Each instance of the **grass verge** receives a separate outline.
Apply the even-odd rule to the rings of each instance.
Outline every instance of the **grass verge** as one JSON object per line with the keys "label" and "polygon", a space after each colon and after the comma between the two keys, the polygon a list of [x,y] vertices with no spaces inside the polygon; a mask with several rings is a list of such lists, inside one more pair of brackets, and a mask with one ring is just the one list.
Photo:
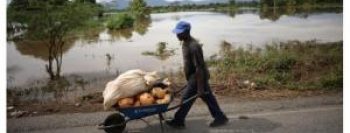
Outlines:
{"label": "grass verge", "polygon": [[207,60],[207,62],[210,67],[215,68],[211,73],[212,81],[221,84],[223,84],[229,88],[236,89],[242,88],[242,86],[248,86],[255,89],[283,89],[306,90],[315,89],[338,90],[342,90],[343,84],[343,42],[321,43],[314,41],[308,41],[304,42],[296,41],[290,41],[285,43],[278,43],[268,44],[262,48],[253,48],[251,47],[246,49],[240,48],[232,49],[230,44],[226,42],[222,42],[222,48],[219,53],[219,58]]}

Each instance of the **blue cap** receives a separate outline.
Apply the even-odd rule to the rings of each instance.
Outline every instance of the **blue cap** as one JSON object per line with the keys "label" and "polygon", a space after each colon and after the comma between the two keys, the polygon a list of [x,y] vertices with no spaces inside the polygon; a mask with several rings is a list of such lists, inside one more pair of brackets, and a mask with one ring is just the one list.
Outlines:
{"label": "blue cap", "polygon": [[175,29],[172,30],[173,33],[178,34],[182,33],[186,30],[190,30],[191,28],[191,26],[189,22],[181,21],[179,22],[178,22],[175,28]]}

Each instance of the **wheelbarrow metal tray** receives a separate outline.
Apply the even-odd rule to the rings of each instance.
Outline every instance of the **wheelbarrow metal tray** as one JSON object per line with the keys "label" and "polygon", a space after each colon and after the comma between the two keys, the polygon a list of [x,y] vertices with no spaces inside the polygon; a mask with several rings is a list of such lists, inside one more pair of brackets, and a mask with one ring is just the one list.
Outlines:
{"label": "wheelbarrow metal tray", "polygon": [[131,120],[138,119],[152,115],[164,112],[166,112],[169,105],[170,104],[153,104],[155,105],[142,106],[136,107],[132,107],[128,108],[118,109],[118,111],[125,115],[127,117]]}

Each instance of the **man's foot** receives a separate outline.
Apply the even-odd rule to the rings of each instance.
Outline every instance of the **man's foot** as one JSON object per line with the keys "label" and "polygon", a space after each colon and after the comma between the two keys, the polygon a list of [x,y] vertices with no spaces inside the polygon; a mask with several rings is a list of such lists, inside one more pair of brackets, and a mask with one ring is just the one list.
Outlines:
{"label": "man's foot", "polygon": [[222,126],[228,123],[229,119],[225,117],[226,118],[220,119],[216,119],[209,124],[210,127],[217,127]]}
{"label": "man's foot", "polygon": [[175,119],[171,120],[166,120],[165,123],[171,127],[173,128],[180,129],[184,129],[185,128],[185,124],[184,123],[180,123],[173,120]]}

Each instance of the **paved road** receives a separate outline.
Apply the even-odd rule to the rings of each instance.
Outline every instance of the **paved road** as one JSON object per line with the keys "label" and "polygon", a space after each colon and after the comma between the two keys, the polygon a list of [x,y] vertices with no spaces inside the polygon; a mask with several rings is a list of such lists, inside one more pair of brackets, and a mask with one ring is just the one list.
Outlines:
{"label": "paved road", "polygon": [[[171,133],[199,132],[210,133],[296,133],[341,133],[343,125],[343,110],[341,97],[336,96],[334,97],[322,97],[272,101],[263,101],[237,104],[221,104],[224,111],[228,114],[230,121],[228,125],[218,128],[208,128],[207,124],[211,119],[205,106],[198,104],[191,110],[187,123],[187,128],[184,130],[178,130],[168,127],[164,128],[166,132]],[[103,133],[103,131],[97,130],[95,125],[103,120],[103,119],[112,112],[96,112],[98,113],[78,114],[54,115],[14,119],[8,119],[7,132],[12,133],[20,132],[39,133]],[[130,132],[155,133],[160,132],[160,127],[158,122],[155,117],[150,117],[145,120],[150,121],[152,125],[148,126],[141,121],[132,121],[128,123],[126,131]],[[238,117],[244,115],[250,118],[248,119],[238,119]],[[169,112],[166,116],[172,116],[173,112]]]}
{"label": "paved road", "polygon": [[[342,106],[326,106],[328,107],[317,108],[313,108],[294,110],[290,110],[270,112],[259,113],[249,114],[243,114],[249,117],[249,119],[238,119],[239,115],[229,115],[230,121],[227,125],[217,128],[209,128],[206,123],[210,120],[206,117],[193,117],[187,120],[187,128],[182,130],[176,129],[166,126],[164,130],[168,133],[238,133],[342,133],[342,129],[343,125],[342,120]],[[45,132],[50,133],[103,133],[103,131],[97,130],[95,126],[86,126],[82,127],[77,127],[57,129],[53,130],[48,130],[34,131],[31,133],[41,133]],[[129,122],[126,131],[127,132],[156,133],[161,132],[159,123],[155,122],[152,122],[150,127],[138,122]]]}

